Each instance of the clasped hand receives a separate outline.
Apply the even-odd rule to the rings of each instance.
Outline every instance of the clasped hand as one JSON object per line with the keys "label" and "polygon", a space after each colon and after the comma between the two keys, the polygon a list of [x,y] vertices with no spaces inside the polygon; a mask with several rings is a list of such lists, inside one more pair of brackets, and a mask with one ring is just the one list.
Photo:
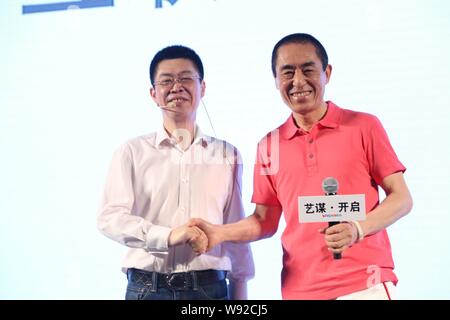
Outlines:
{"label": "clasped hand", "polygon": [[189,244],[196,255],[199,255],[205,252],[208,247],[208,238],[205,233],[198,226],[186,224],[181,226],[174,229],[170,232],[168,242],[169,246],[174,246],[184,244]]}

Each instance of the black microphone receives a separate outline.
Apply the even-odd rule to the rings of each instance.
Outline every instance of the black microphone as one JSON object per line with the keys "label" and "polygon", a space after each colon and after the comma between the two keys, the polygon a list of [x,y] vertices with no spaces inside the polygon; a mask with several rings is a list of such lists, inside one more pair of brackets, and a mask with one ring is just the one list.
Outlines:
{"label": "black microphone", "polygon": [[[337,191],[339,186],[338,182],[335,178],[331,177],[326,177],[322,182],[322,188],[326,196],[335,195],[337,194]],[[334,260],[335,259],[340,259],[342,258],[342,254],[340,253],[333,253]],[[330,223],[329,221],[329,227],[333,226],[340,223],[340,222],[335,221],[331,221]]]}

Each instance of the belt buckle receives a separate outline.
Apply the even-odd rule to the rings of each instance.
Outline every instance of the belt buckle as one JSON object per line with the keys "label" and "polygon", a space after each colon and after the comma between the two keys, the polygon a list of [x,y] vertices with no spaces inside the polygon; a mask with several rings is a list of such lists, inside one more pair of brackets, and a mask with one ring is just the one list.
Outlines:
{"label": "belt buckle", "polygon": [[188,285],[186,274],[180,273],[173,273],[166,275],[166,282],[168,287],[177,290],[183,290],[187,289]]}

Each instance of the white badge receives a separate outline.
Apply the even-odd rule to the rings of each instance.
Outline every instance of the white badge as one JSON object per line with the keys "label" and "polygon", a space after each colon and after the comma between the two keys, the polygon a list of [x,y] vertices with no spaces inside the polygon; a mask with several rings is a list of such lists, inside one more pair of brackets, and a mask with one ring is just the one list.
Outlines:
{"label": "white badge", "polygon": [[343,221],[358,221],[366,219],[365,204],[365,194],[356,194],[354,195],[341,195],[319,196],[302,196],[298,197],[299,215],[299,223],[316,222]]}

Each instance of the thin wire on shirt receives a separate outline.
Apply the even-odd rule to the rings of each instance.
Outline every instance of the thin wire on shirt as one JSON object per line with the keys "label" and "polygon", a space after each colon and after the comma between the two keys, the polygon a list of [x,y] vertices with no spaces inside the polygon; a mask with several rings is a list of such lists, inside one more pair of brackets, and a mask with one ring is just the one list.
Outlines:
{"label": "thin wire on shirt", "polygon": [[[204,102],[202,98],[201,101],[207,116],[208,120],[213,131],[214,136],[216,140],[218,140],[216,132],[211,120],[210,116],[205,103]],[[238,190],[240,195],[242,196],[242,191],[239,183],[237,183],[236,178],[237,180],[237,176],[238,175],[234,176],[234,184],[238,186]],[[232,165],[227,157],[225,157],[226,160],[229,166],[232,167]],[[238,158],[237,160],[239,160]]]}

